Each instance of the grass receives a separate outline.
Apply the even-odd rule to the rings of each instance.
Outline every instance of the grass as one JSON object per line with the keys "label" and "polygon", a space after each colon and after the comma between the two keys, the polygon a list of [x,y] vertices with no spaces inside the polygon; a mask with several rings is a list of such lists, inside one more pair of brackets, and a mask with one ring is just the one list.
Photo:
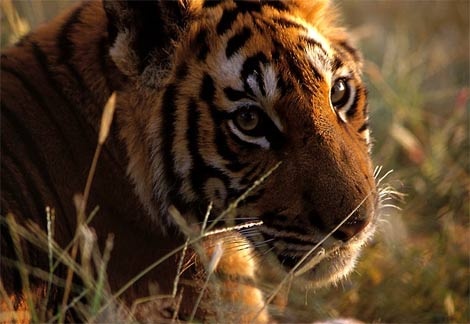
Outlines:
{"label": "grass", "polygon": [[[335,287],[313,291],[301,296],[290,296],[293,303],[290,310],[309,320],[342,317],[351,317],[367,322],[422,323],[470,323],[469,297],[470,293],[470,231],[469,206],[470,174],[469,109],[470,92],[469,83],[469,1],[340,1],[345,23],[352,29],[365,58],[364,76],[369,87],[370,97],[371,123],[375,140],[373,155],[375,163],[383,166],[384,170],[396,170],[386,180],[406,195],[398,210],[387,209],[382,216],[381,228],[374,241],[365,251],[355,273],[346,281]],[[53,1],[44,1],[41,11],[36,10],[37,2],[11,2],[20,14],[9,18],[17,22],[18,29],[12,30],[6,19],[2,19],[2,45],[12,41],[29,26],[34,26],[41,20],[53,15],[66,4]],[[98,286],[99,278],[93,278],[88,287]],[[74,307],[81,304],[81,300],[76,300]],[[103,263],[95,264],[101,270]],[[108,294],[102,285],[102,294]]]}

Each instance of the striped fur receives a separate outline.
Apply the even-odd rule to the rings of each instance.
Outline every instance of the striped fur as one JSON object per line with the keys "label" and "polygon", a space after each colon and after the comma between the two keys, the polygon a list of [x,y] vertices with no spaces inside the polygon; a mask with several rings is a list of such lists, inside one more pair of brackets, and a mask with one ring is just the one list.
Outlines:
{"label": "striped fur", "polygon": [[[341,278],[350,272],[362,246],[374,231],[377,196],[369,153],[368,116],[365,87],[361,80],[360,54],[350,45],[348,35],[335,24],[336,11],[325,1],[219,1],[181,0],[177,2],[124,1],[86,2],[39,28],[2,54],[2,97],[2,215],[12,211],[20,222],[31,219],[45,227],[44,206],[53,206],[61,220],[56,225],[57,241],[65,246],[75,226],[74,194],[82,191],[93,152],[103,104],[114,90],[118,95],[114,126],[100,161],[89,206],[100,205],[100,212],[92,225],[100,236],[113,231],[116,240],[109,276],[112,287],[118,287],[160,256],[183,242],[182,234],[169,235],[178,231],[167,211],[173,204],[194,227],[202,223],[208,206],[212,203],[210,223],[273,167],[278,166],[229,216],[219,221],[218,226],[231,226],[261,219],[263,225],[234,236],[252,248],[249,257],[256,260],[239,270],[239,275],[258,280],[264,276],[281,278],[288,271],[303,267],[305,273],[297,279],[301,284],[316,287]],[[134,287],[128,298],[144,295],[148,282],[155,280],[167,292],[176,260],[168,260],[165,273],[150,273]],[[321,245],[324,255],[318,264],[312,264],[313,255],[300,262],[303,256],[333,230],[332,236]],[[2,249],[8,257],[14,258],[6,227],[2,225]],[[231,272],[231,263],[246,264],[227,255],[219,269],[219,273]],[[13,290],[21,288],[13,272],[4,277]],[[46,266],[37,253],[32,251],[28,261],[35,266]]]}

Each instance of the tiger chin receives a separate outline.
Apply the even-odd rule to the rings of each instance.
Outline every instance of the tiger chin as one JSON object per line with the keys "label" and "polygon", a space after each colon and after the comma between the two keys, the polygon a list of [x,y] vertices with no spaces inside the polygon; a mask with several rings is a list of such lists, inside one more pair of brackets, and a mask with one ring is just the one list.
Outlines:
{"label": "tiger chin", "polygon": [[[287,277],[300,287],[318,287],[341,279],[351,271],[362,247],[373,234],[377,216],[377,192],[372,169],[366,88],[361,78],[361,58],[345,30],[336,24],[336,11],[328,1],[225,1],[182,0],[178,1],[97,1],[81,3],[42,26],[2,53],[2,214],[12,212],[20,224],[32,220],[45,229],[47,224],[42,214],[45,206],[56,208],[55,239],[63,247],[74,234],[75,217],[74,194],[83,190],[98,133],[103,106],[114,91],[117,95],[113,127],[101,155],[88,205],[101,207],[92,224],[100,238],[114,232],[115,242],[108,275],[111,287],[116,290],[160,257],[185,243],[186,239],[169,211],[171,206],[178,210],[189,227],[203,232],[202,251],[195,249],[193,256],[209,262],[205,267],[196,261],[197,272],[205,274],[212,259],[220,284],[204,287],[205,279],[198,281],[207,292],[200,318],[244,322],[269,322],[272,318],[268,310],[272,291],[265,291],[260,284],[272,280],[277,288]],[[174,256],[135,284],[127,292],[127,301],[146,295],[149,283],[156,281],[164,293],[171,291],[179,256]],[[4,268],[8,291],[18,292],[18,274]],[[189,318],[198,290],[181,304],[181,318]],[[31,265],[47,269],[47,261],[29,247]],[[1,240],[7,258],[16,258],[10,239]],[[2,225],[2,237],[8,237],[8,229]],[[211,292],[218,292],[221,298],[212,297]]]}

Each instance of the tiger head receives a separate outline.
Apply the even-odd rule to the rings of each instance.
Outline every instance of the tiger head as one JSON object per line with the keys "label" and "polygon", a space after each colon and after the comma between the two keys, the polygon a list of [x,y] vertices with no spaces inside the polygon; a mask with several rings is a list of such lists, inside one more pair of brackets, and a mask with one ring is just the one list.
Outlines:
{"label": "tiger head", "polygon": [[369,151],[370,146],[365,86],[360,77],[361,63],[358,53],[350,44],[344,31],[334,25],[335,11],[324,1],[185,1],[175,2],[104,2],[109,22],[110,54],[118,68],[128,79],[120,90],[117,109],[121,135],[127,146],[130,176],[142,201],[153,218],[161,224],[169,222],[168,209],[172,204],[191,222],[201,224],[209,204],[213,205],[209,220],[213,220],[248,190],[248,194],[220,224],[233,225],[257,220],[263,222],[245,235],[261,255],[270,250],[270,260],[286,271],[294,270],[313,287],[342,277],[352,269],[361,247],[374,231],[377,197]]}

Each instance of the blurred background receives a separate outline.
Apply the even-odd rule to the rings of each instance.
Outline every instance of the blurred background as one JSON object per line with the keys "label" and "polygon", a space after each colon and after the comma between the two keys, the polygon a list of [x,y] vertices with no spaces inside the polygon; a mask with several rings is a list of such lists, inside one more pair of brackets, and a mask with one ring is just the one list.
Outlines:
{"label": "blurred background", "polygon": [[[383,167],[382,174],[395,170],[382,181],[404,194],[391,202],[402,210],[391,207],[383,209],[378,235],[365,250],[355,273],[336,287],[310,291],[305,295],[291,297],[294,304],[289,311],[304,316],[305,320],[350,317],[366,322],[429,323],[470,323],[470,153],[469,132],[470,91],[469,72],[470,12],[469,1],[438,0],[434,1],[347,1],[335,1],[342,13],[344,23],[351,32],[364,56],[364,74],[370,93],[371,124],[375,140],[373,155],[375,164]],[[1,47],[10,44],[39,23],[53,16],[74,1],[19,1],[1,0]]]}

